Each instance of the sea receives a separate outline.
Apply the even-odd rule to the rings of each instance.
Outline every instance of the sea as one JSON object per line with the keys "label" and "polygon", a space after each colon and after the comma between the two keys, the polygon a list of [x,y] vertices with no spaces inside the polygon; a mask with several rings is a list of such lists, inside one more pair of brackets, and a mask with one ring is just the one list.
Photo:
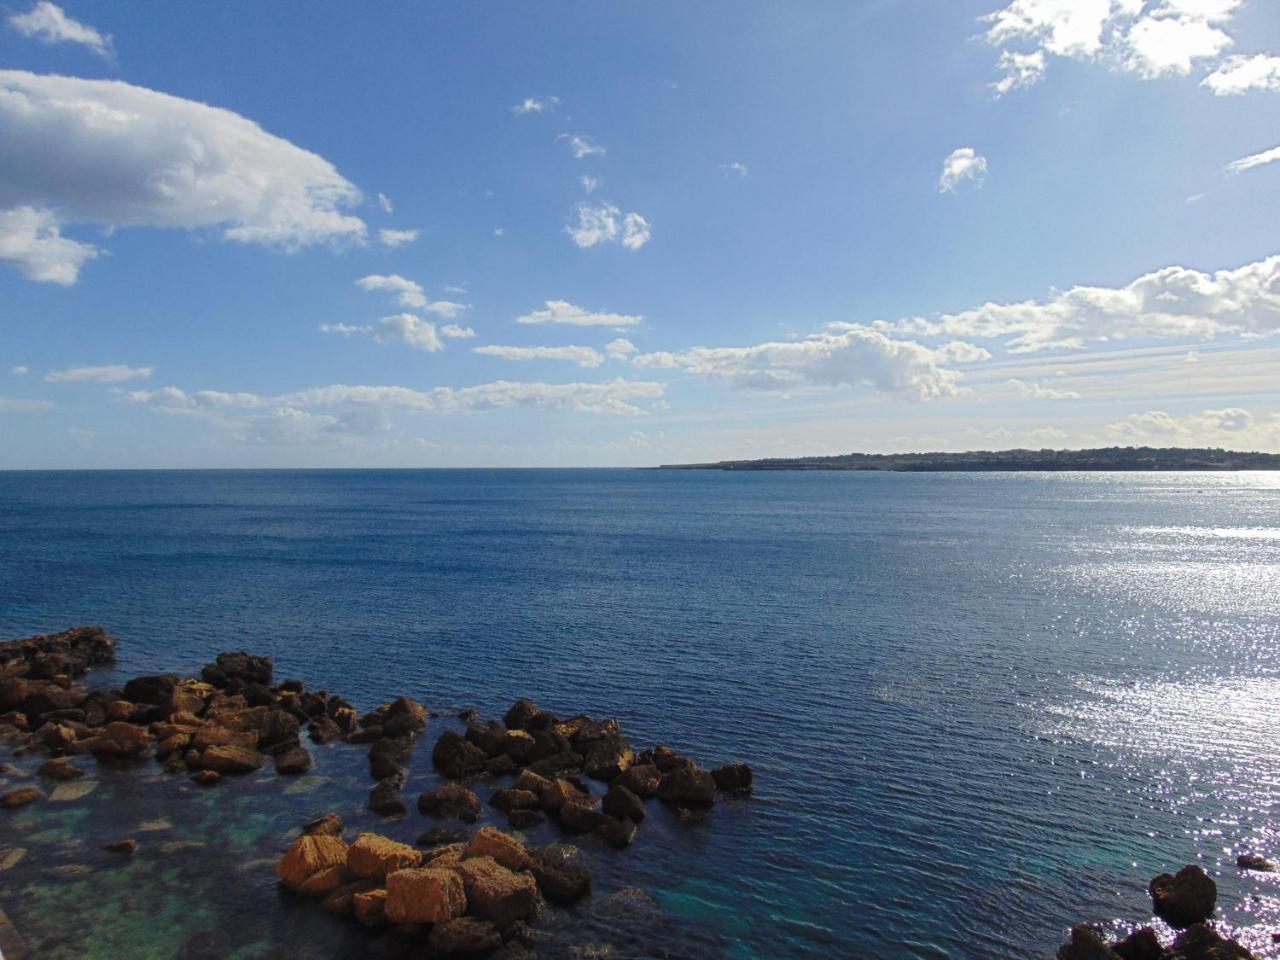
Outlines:
{"label": "sea", "polygon": [[[1237,871],[1238,852],[1280,858],[1280,473],[926,474],[568,470],[0,472],[0,636],[6,639],[99,623],[119,637],[119,665],[94,683],[167,670],[191,675],[220,651],[244,649],[274,657],[277,675],[343,694],[363,710],[405,693],[445,715],[468,706],[497,717],[519,696],[556,713],[616,717],[636,747],[665,743],[708,765],[745,760],[756,772],[750,799],[724,799],[705,817],[680,816],[653,800],[634,846],[620,852],[589,838],[575,840],[595,879],[589,901],[539,917],[535,956],[739,958],[1050,958],[1072,923],[1095,922],[1116,935],[1152,920],[1147,884],[1155,874],[1198,863],[1218,882],[1220,925],[1264,958],[1280,957],[1280,875]],[[0,905],[38,960],[392,957],[396,944],[278,891],[272,867],[306,817],[337,809],[350,825],[410,841],[434,824],[419,814],[384,823],[364,809],[370,783],[362,747],[315,747],[316,769],[299,780],[264,773],[206,790],[154,767],[97,770],[84,786],[0,817]],[[429,745],[456,720],[440,716],[417,748],[406,797],[436,785]],[[100,851],[104,841],[139,838],[132,859]],[[525,831],[529,844],[563,839],[549,823]],[[29,771],[39,758],[0,757]]]}

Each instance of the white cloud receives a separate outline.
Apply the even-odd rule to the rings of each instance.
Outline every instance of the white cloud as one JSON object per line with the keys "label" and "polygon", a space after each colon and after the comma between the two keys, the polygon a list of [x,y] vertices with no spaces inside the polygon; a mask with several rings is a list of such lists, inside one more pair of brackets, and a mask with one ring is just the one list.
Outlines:
{"label": "white cloud", "polygon": [[366,224],[343,210],[361,202],[360,192],[325,159],[273,135],[233,112],[117,81],[89,80],[0,69],[0,243],[7,251],[3,256],[33,279],[72,284],[84,262],[97,252],[93,247],[60,237],[60,229],[71,223],[96,224],[107,228],[145,226],[192,230],[219,227],[225,239],[295,250],[310,245],[340,241],[364,242]]}
{"label": "white cloud", "polygon": [[624,216],[616,205],[604,201],[597,206],[581,203],[575,208],[576,220],[565,229],[579,248],[590,248],[602,243],[621,243],[626,249],[637,250],[650,240],[651,229],[647,219],[637,213],[629,213]]}
{"label": "white cloud", "polygon": [[36,412],[50,409],[54,406],[52,402],[41,400],[32,400],[0,397],[0,413],[19,412]]}
{"label": "white cloud", "polygon": [[173,386],[151,391],[134,391],[124,395],[123,400],[178,414],[221,414],[230,410],[258,410],[270,408],[299,410],[364,409],[376,408],[389,412],[415,412],[445,414],[469,413],[520,407],[549,411],[642,416],[647,411],[639,404],[660,401],[666,391],[662,383],[619,379],[602,383],[554,383],[499,381],[462,388],[439,387],[424,391],[398,386],[361,386],[335,385],[313,388],[269,398],[255,394],[212,391],[186,392]]}
{"label": "white cloud", "polygon": [[973,147],[962,147],[955,150],[944,160],[943,171],[938,184],[940,192],[955,192],[964,181],[971,181],[975,187],[980,187],[984,181],[988,170],[987,158],[979,155]]}
{"label": "white cloud", "polygon": [[604,351],[610,358],[619,360],[624,359],[638,351],[632,342],[624,338],[616,338],[605,345]]}
{"label": "white cloud", "polygon": [[1081,394],[1077,391],[1060,389],[1046,386],[1039,383],[1025,381],[1018,379],[1008,379],[1008,384],[1014,387],[1022,397],[1034,399],[1061,400],[1072,400],[1081,398]]}
{"label": "white cloud", "polygon": [[991,84],[991,88],[996,97],[1001,97],[1013,91],[1031,86],[1043,79],[1047,69],[1045,52],[1041,50],[1025,53],[1006,50],[1001,53],[997,66],[1006,74],[1000,80]]}
{"label": "white cloud", "polygon": [[606,155],[606,148],[599,144],[590,136],[578,134],[560,134],[557,139],[568,143],[576,159],[599,157]]}
{"label": "white cloud", "polygon": [[534,97],[527,98],[521,102],[511,107],[512,112],[520,115],[539,114],[553,111],[560,102],[559,98],[554,96],[540,98]]}
{"label": "white cloud", "polygon": [[393,294],[397,302],[402,306],[419,310],[450,319],[458,316],[467,309],[467,305],[449,301],[431,301],[420,284],[397,274],[387,275],[375,275],[364,276],[355,281],[356,285],[367,291],[379,291]]}
{"label": "white cloud", "polygon": [[493,230],[493,235],[496,237],[503,237],[505,234],[505,228],[501,227],[498,227]]}
{"label": "white cloud", "polygon": [[805,388],[867,387],[877,392],[924,400],[959,394],[959,373],[942,367],[939,353],[915,341],[894,339],[879,331],[852,324],[836,324],[826,331],[799,341],[765,343],[749,347],[697,348],[678,353],[662,352],[638,355],[632,362],[639,368],[680,369],[708,379],[724,381],[741,388],[774,391],[786,391]]}
{"label": "white cloud", "polygon": [[1202,85],[1218,96],[1240,95],[1255,90],[1280,92],[1280,56],[1265,54],[1258,54],[1250,56],[1239,55],[1228,58],[1212,73],[1205,78]]}
{"label": "white cloud", "polygon": [[1139,277],[1127,286],[1116,288],[1078,286],[1053,295],[1049,300],[1004,304],[991,303],[932,321],[923,319],[905,320],[882,328],[920,335],[1004,339],[1006,348],[1018,353],[1054,348],[1078,348],[1090,341],[1118,341],[1149,338],[1208,338],[1225,334],[1260,336],[1280,332],[1280,255],[1237,268],[1208,273],[1174,265]]}
{"label": "white cloud", "polygon": [[319,329],[323,332],[340,334],[345,337],[349,337],[354,334],[361,333],[370,333],[370,327],[366,326],[354,325],[342,323],[333,323],[331,324],[321,324]]}
{"label": "white cloud", "polygon": [[600,366],[605,362],[605,356],[593,348],[584,346],[537,346],[525,347],[517,346],[485,345],[473,348],[474,353],[510,360],[556,360],[573,362],[584,368],[592,368]]}
{"label": "white cloud", "polygon": [[380,192],[376,196],[376,201],[379,207],[385,212],[389,214],[394,213],[394,205],[388,196]]}
{"label": "white cloud", "polygon": [[30,372],[29,367],[22,365],[15,365],[10,368],[11,374],[15,376],[24,376]]}
{"label": "white cloud", "polygon": [[996,46],[1023,41],[1034,42],[1048,52],[1058,56],[1091,57],[1102,48],[1104,26],[1112,14],[1112,0],[1014,0],[1004,8],[982,18],[989,26],[986,36],[989,42]]}
{"label": "white cloud", "polygon": [[599,178],[584,174],[579,177],[579,181],[586,193],[591,194],[601,186],[603,181]]}
{"label": "white cloud", "polygon": [[400,343],[413,348],[430,352],[436,352],[444,349],[444,345],[438,334],[434,324],[409,313],[403,313],[379,319],[373,326],[372,334],[376,343]]}
{"label": "white cloud", "polygon": [[986,361],[992,359],[992,354],[987,350],[974,344],[962,341],[953,341],[936,349],[935,352],[942,362],[957,363],[973,363]]}
{"label": "white cloud", "polygon": [[643,321],[643,316],[590,311],[564,300],[550,300],[545,302],[545,309],[537,310],[517,318],[517,323],[533,325],[550,323],[577,326],[603,326],[619,328],[633,326]]}
{"label": "white cloud", "polygon": [[442,336],[454,339],[463,339],[472,338],[476,335],[474,329],[468,326],[463,326],[453,323],[449,323],[440,327],[439,331]]}
{"label": "white cloud", "polygon": [[1149,441],[1191,443],[1201,444],[1211,442],[1222,434],[1234,434],[1249,430],[1254,424],[1254,419],[1249,410],[1234,408],[1206,410],[1201,413],[1175,416],[1163,411],[1153,411],[1131,415],[1123,420],[1110,424],[1108,428],[1112,433],[1129,441]]}
{"label": "white cloud", "polygon": [[1185,76],[1190,73],[1194,61],[1217,57],[1233,43],[1232,38],[1204,17],[1171,13],[1165,16],[1148,16],[1135,23],[1124,39],[1129,54],[1124,63],[1124,68],[1148,79],[1169,75]]}
{"label": "white cloud", "polygon": [[742,177],[748,176],[748,169],[745,164],[735,161],[726,163],[720,165],[720,170],[727,175],[736,175]]}
{"label": "white cloud", "polygon": [[92,27],[70,17],[57,5],[47,0],[39,0],[27,13],[11,14],[7,19],[8,25],[26,37],[36,39],[47,44],[72,43],[84,46],[105,59],[111,60],[114,56],[112,38]]}
{"label": "white cloud", "polygon": [[152,375],[154,367],[131,367],[126,365],[114,364],[116,365],[82,366],[46,373],[43,379],[47,382],[85,382],[118,383],[136,379],[146,379]]}
{"label": "white cloud", "polygon": [[395,249],[415,242],[421,233],[419,229],[384,229],[379,230],[379,240],[381,244],[389,248]]}
{"label": "white cloud", "polygon": [[1275,162],[1280,160],[1280,146],[1242,158],[1231,163],[1226,168],[1226,172],[1233,174],[1239,173]]}

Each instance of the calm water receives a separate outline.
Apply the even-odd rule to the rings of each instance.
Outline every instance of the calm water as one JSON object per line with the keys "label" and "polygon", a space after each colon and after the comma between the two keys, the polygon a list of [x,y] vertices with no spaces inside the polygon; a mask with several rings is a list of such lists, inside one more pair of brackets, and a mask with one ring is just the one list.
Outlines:
{"label": "calm water", "polygon": [[[1197,860],[1218,878],[1223,914],[1257,951],[1279,956],[1269,934],[1280,929],[1280,881],[1234,870],[1236,851],[1280,852],[1280,475],[943,475],[670,473],[613,471],[0,474],[0,636],[13,637],[99,622],[120,636],[121,671],[193,670],[219,650],[243,647],[275,657],[278,673],[342,692],[363,708],[404,692],[440,709],[468,705],[496,714],[522,694],[553,710],[617,716],[636,743],[667,742],[710,763],[746,758],[758,772],[755,800],[721,805],[706,822],[681,822],[653,805],[635,848],[621,853],[582,843],[598,881],[593,905],[547,921],[564,939],[618,956],[1019,958],[1049,955],[1073,921],[1147,918],[1146,881],[1159,871]],[[336,807],[358,822],[368,784],[361,751],[319,749],[317,775],[293,787],[271,775],[202,793],[182,780],[103,774],[93,795],[0,818],[0,847],[29,850],[0,880],[0,904],[45,957],[375,957],[384,946],[276,895],[269,865],[302,815]],[[637,918],[610,893],[631,884],[648,890],[667,919]],[[143,850],[123,868],[96,851],[107,835],[143,837]],[[430,786],[429,747],[443,720],[420,746],[410,791]],[[416,814],[387,831],[410,840],[429,824]]]}

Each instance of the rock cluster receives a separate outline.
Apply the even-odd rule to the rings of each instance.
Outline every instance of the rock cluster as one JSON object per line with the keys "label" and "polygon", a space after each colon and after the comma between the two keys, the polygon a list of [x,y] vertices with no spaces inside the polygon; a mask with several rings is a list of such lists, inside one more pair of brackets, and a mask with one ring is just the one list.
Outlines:
{"label": "rock cluster", "polygon": [[310,824],[277,864],[277,874],[284,888],[318,902],[321,908],[371,927],[395,926],[407,934],[424,938],[435,956],[466,956],[488,953],[506,945],[507,956],[523,955],[521,944],[530,938],[527,924],[544,903],[569,904],[590,893],[590,878],[584,869],[566,859],[562,851],[552,848],[528,850],[516,838],[491,828],[483,828],[466,842],[442,846],[424,852],[373,833],[361,833],[349,844],[343,839],[341,819],[332,814]]}
{"label": "rock cluster", "polygon": [[[502,721],[469,719],[464,734],[448,729],[438,738],[431,754],[434,767],[447,778],[461,781],[482,774],[493,776],[520,772],[513,787],[496,790],[489,803],[506,814],[511,826],[525,829],[549,815],[567,833],[594,833],[618,848],[632,843],[645,816],[645,801],[656,797],[679,810],[705,810],[715,804],[718,794],[750,794],[753,771],[746,763],[729,764],[706,772],[691,759],[664,746],[636,752],[615,719],[597,720],[581,714],[562,720],[524,698],[511,706]],[[479,817],[479,801],[470,790],[452,785],[421,796],[419,810],[428,815],[473,821]],[[602,799],[592,792],[588,779],[608,785]]]}

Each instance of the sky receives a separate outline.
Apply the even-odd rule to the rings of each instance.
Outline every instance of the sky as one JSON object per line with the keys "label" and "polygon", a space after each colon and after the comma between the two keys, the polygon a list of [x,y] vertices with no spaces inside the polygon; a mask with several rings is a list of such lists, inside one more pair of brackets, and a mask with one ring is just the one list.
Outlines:
{"label": "sky", "polygon": [[0,468],[616,466],[852,452],[1153,445],[1280,451],[1280,21],[1275,0],[797,0],[793,2],[462,2],[137,4],[106,0],[0,3]]}

